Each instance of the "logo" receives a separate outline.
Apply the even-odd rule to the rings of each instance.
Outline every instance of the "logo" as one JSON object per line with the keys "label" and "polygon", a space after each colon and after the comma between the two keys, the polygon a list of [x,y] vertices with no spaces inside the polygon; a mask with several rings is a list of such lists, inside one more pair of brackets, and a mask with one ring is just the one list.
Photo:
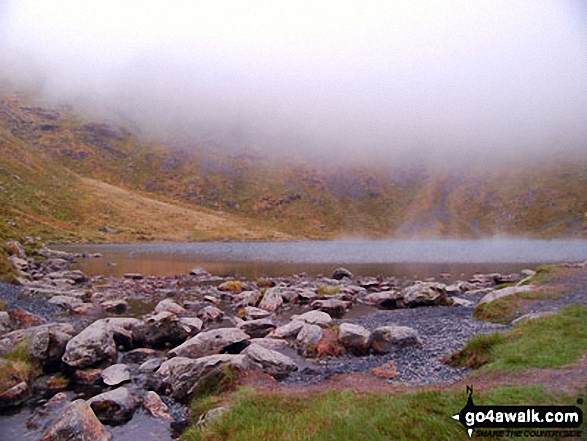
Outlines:
{"label": "logo", "polygon": [[[476,436],[514,436],[537,437],[581,437],[582,431],[577,429],[583,424],[583,412],[578,406],[545,406],[529,405],[507,406],[476,406],[473,401],[473,387],[468,385],[466,389],[468,396],[467,403],[459,413],[451,417],[460,422],[466,429],[470,438],[475,431]],[[582,400],[578,400],[578,404],[582,404]],[[500,429],[497,434],[495,429]]]}

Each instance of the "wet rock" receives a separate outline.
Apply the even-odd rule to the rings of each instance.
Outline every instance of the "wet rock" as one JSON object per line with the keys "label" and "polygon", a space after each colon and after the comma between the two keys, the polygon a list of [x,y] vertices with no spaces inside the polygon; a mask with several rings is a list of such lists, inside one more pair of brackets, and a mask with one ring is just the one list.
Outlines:
{"label": "wet rock", "polygon": [[445,284],[433,282],[431,283],[418,283],[405,289],[403,293],[403,302],[405,306],[410,308],[424,306],[434,306],[449,305],[453,302],[447,297],[446,293]]}
{"label": "wet rock", "polygon": [[392,290],[373,293],[367,295],[364,300],[368,303],[382,309],[388,309],[390,310],[402,308],[404,307],[403,299],[403,293],[399,291]]}
{"label": "wet rock", "polygon": [[152,391],[148,391],[143,398],[142,404],[145,409],[154,417],[160,419],[164,421],[173,421],[173,419],[169,413],[169,409],[167,405],[162,401],[160,397],[156,392]]}
{"label": "wet rock", "polygon": [[274,330],[270,335],[280,338],[292,338],[296,337],[302,328],[306,323],[305,321],[295,319],[285,325],[279,327]]}
{"label": "wet rock", "polygon": [[269,288],[265,293],[258,306],[260,308],[272,312],[276,310],[281,307],[282,307],[283,303],[283,299],[280,293],[279,288]]}
{"label": "wet rock", "polygon": [[370,332],[361,326],[348,323],[342,323],[339,328],[338,337],[341,344],[348,350],[358,355],[362,355],[367,353],[369,348],[369,344]]}
{"label": "wet rock", "polygon": [[317,299],[318,295],[312,290],[308,289],[306,289],[299,291],[298,294],[297,302],[302,305],[308,304]]}
{"label": "wet rock", "polygon": [[59,415],[45,434],[44,441],[60,441],[64,440],[79,441],[110,441],[112,438],[98,419],[86,401],[79,399],[68,405]]}
{"label": "wet rock", "polygon": [[71,334],[66,333],[55,329],[44,327],[33,335],[28,344],[28,350],[31,357],[41,364],[46,371],[51,371],[56,370],[59,366],[61,359],[65,352],[66,346],[71,339]]}
{"label": "wet rock", "polygon": [[45,395],[51,393],[56,393],[62,391],[67,390],[69,384],[69,380],[64,377],[60,374],[55,375],[45,375],[35,379],[32,384],[33,391],[37,394]]}
{"label": "wet rock", "polygon": [[96,415],[99,420],[103,423],[114,425],[122,424],[130,420],[139,404],[137,398],[129,392],[128,388],[123,387],[118,388],[95,396],[88,400],[88,403]]}
{"label": "wet rock", "polygon": [[245,366],[250,369],[260,370],[278,379],[284,378],[290,373],[297,370],[297,366],[292,359],[278,352],[261,346],[256,344],[250,344],[242,353],[245,357]]}
{"label": "wet rock", "polygon": [[141,363],[148,359],[156,356],[158,352],[150,348],[137,348],[125,353],[122,359],[124,363]]}
{"label": "wet rock", "polygon": [[229,346],[245,342],[249,340],[249,335],[237,328],[221,328],[203,332],[191,338],[179,346],[171,350],[168,354],[172,357],[182,357],[197,358],[218,353]]}
{"label": "wet rock", "polygon": [[27,428],[45,431],[49,428],[51,424],[63,409],[69,404],[67,396],[64,392],[59,392],[44,404],[36,409],[31,417],[27,421]]}
{"label": "wet rock", "polygon": [[22,404],[30,397],[31,393],[30,389],[27,384],[27,383],[23,381],[0,393],[0,409],[3,409],[20,406]]}
{"label": "wet rock", "polygon": [[322,339],[323,335],[322,329],[317,325],[307,324],[307,323],[303,325],[296,338],[296,345],[304,350],[308,349],[310,347],[315,345]]}
{"label": "wet rock", "polygon": [[148,373],[156,371],[160,367],[164,360],[161,358],[155,358],[147,360],[139,366],[139,372],[146,373]]}
{"label": "wet rock", "polygon": [[117,364],[110,366],[102,371],[101,376],[104,383],[109,386],[116,386],[122,383],[130,380],[130,372],[128,368],[125,364]]}
{"label": "wet rock", "polygon": [[244,367],[244,363],[245,355],[240,355],[219,354],[193,359],[181,357],[173,363],[169,364],[168,368],[169,372],[169,384],[172,397],[179,401],[184,401],[190,396],[202,385],[217,378],[222,378],[226,371],[225,370],[228,365],[238,369]]}
{"label": "wet rock", "polygon": [[347,302],[332,298],[325,300],[316,300],[311,303],[311,308],[316,309],[328,313],[331,317],[339,318],[343,316],[351,305],[350,302]]}
{"label": "wet rock", "polygon": [[238,328],[243,330],[245,333],[254,338],[259,338],[264,337],[276,328],[275,324],[272,320],[264,318],[265,319],[252,320],[243,322]]}
{"label": "wet rock", "polygon": [[329,327],[333,322],[332,318],[328,313],[321,311],[313,310],[315,311],[309,311],[300,315],[293,316],[291,320],[299,320],[309,324],[317,325],[323,328]]}
{"label": "wet rock", "polygon": [[536,288],[531,285],[526,285],[524,286],[512,286],[497,290],[494,291],[487,294],[479,301],[479,305],[482,304],[491,302],[498,299],[520,293],[523,293],[532,291]]}
{"label": "wet rock", "polygon": [[208,306],[203,308],[198,312],[197,317],[206,322],[220,320],[224,316],[224,312],[218,308],[214,306]]}
{"label": "wet rock", "polygon": [[244,318],[247,320],[256,320],[260,319],[267,318],[271,313],[263,309],[257,308],[252,306],[248,306],[244,308]]}
{"label": "wet rock", "polygon": [[336,269],[335,269],[332,274],[332,278],[336,280],[341,280],[344,278],[351,278],[354,276],[353,275],[350,271],[345,268],[341,267],[340,267]]}
{"label": "wet rock", "polygon": [[372,350],[377,353],[389,353],[399,349],[411,346],[421,346],[417,331],[415,329],[404,326],[384,326],[376,329],[372,332],[369,343]]}
{"label": "wet rock", "polygon": [[174,301],[170,299],[164,299],[159,302],[155,308],[155,313],[168,312],[174,314],[182,314],[187,312],[186,309],[179,305]]}

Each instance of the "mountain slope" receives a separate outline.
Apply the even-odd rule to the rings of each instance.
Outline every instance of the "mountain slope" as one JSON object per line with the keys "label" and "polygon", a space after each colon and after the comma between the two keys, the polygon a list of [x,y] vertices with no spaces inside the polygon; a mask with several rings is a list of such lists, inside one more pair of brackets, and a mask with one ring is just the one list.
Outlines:
{"label": "mountain slope", "polygon": [[432,164],[384,164],[376,166],[342,165],[338,162],[317,164],[306,160],[281,160],[248,153],[227,155],[210,147],[175,141],[173,147],[142,138],[140,134],[112,123],[97,122],[81,116],[68,107],[54,107],[15,95],[5,95],[0,101],[0,239],[32,234],[51,240],[71,241],[186,240],[233,239],[237,240],[354,237],[476,237],[492,235],[523,235],[533,237],[587,237],[587,157],[554,157],[512,162],[506,166],[437,167]]}

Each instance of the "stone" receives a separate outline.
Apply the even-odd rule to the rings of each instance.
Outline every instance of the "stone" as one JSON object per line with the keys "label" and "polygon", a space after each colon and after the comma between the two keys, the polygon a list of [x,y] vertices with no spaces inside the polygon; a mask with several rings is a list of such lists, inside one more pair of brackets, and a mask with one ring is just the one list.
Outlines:
{"label": "stone", "polygon": [[78,399],[67,406],[59,415],[47,431],[43,439],[45,441],[61,441],[65,440],[78,441],[110,441],[112,438],[98,419],[86,401]]}
{"label": "stone", "polygon": [[311,308],[316,309],[328,313],[331,317],[339,318],[343,316],[352,303],[332,298],[325,300],[316,300],[311,303]]}
{"label": "stone", "polygon": [[280,308],[283,304],[283,299],[280,293],[279,288],[269,288],[265,293],[258,306],[260,308],[271,312],[275,311]]}
{"label": "stone", "polygon": [[275,338],[268,337],[264,338],[254,338],[250,340],[250,344],[256,344],[265,348],[274,350],[287,348],[289,346],[286,340],[279,338]]}
{"label": "stone", "polygon": [[25,381],[19,383],[0,393],[0,409],[3,409],[20,406],[22,404],[30,397],[31,393],[30,389]]}
{"label": "stone", "polygon": [[196,317],[180,317],[179,320],[180,325],[182,326],[187,333],[189,337],[193,336],[200,332],[203,326],[203,321]]}
{"label": "stone", "polygon": [[78,270],[65,270],[61,271],[55,271],[47,274],[46,277],[53,280],[58,279],[64,279],[72,282],[72,284],[82,284],[88,281],[87,277],[82,271]]}
{"label": "stone", "polygon": [[302,305],[308,304],[315,300],[319,297],[313,290],[307,289],[306,289],[299,291],[298,294],[297,302]]}
{"label": "stone", "polygon": [[21,273],[26,273],[28,270],[28,261],[15,255],[11,255],[13,256],[8,256],[8,258],[7,259],[12,268]]}
{"label": "stone", "polygon": [[98,320],[87,327],[67,343],[62,360],[68,365],[79,369],[91,366],[103,361],[115,362],[117,355],[117,348],[114,340],[112,331],[105,320]]}
{"label": "stone", "polygon": [[154,417],[160,419],[164,421],[173,421],[173,419],[169,413],[169,409],[167,405],[162,401],[160,397],[156,392],[152,391],[148,391],[143,398],[142,404],[145,409]]}
{"label": "stone", "polygon": [[144,373],[148,373],[156,371],[160,367],[163,362],[163,358],[155,358],[147,360],[139,366],[139,372]]}
{"label": "stone", "polygon": [[144,279],[144,276],[142,274],[138,273],[127,273],[122,276],[126,279],[133,280],[140,280]]}
{"label": "stone", "polygon": [[283,379],[290,373],[298,369],[298,368],[294,361],[289,357],[278,352],[261,346],[256,344],[250,344],[242,353],[245,357],[245,365],[248,369],[259,370],[272,376],[278,379]]}
{"label": "stone", "polygon": [[474,305],[472,301],[465,299],[464,299],[457,297],[452,297],[453,302],[453,306],[471,307]]}
{"label": "stone", "polygon": [[497,290],[494,291],[487,294],[480,300],[478,304],[482,304],[491,302],[498,299],[520,293],[530,292],[537,288],[531,285],[525,285],[523,286],[512,286]]}
{"label": "stone", "polygon": [[0,335],[4,334],[10,331],[11,327],[11,321],[8,312],[4,311],[0,311]]}
{"label": "stone", "polygon": [[353,274],[347,269],[342,267],[338,267],[340,268],[335,269],[332,274],[332,278],[336,280],[341,280],[344,278],[352,278]]}
{"label": "stone", "polygon": [[119,388],[99,394],[89,399],[88,403],[96,415],[99,420],[103,423],[115,425],[124,423],[130,420],[139,404],[138,400],[134,395],[130,393],[128,388],[124,387]]}
{"label": "stone", "polygon": [[193,323],[197,327],[198,323],[201,330],[201,320],[197,319],[200,322],[182,321],[173,313],[167,311],[163,311],[154,315],[147,317],[143,323],[137,327],[135,333],[137,341],[141,344],[154,347],[174,346],[183,343],[189,336],[194,334],[194,329],[189,325]]}
{"label": "stone", "polygon": [[293,315],[292,320],[300,320],[306,323],[311,324],[317,325],[323,328],[329,327],[333,322],[332,317],[328,313],[321,311],[316,310],[312,311],[309,311],[300,315],[294,316]]}
{"label": "stone", "polygon": [[199,418],[195,426],[200,426],[208,424],[221,419],[224,414],[229,410],[229,406],[222,406],[220,407],[214,408],[203,414]]}
{"label": "stone", "polygon": [[72,310],[76,307],[80,306],[83,302],[77,298],[64,295],[59,295],[53,297],[48,300],[49,303],[57,305],[67,310]]}
{"label": "stone", "polygon": [[271,334],[272,336],[280,338],[292,338],[296,337],[306,322],[299,320],[295,319],[288,323],[275,329]]}
{"label": "stone", "polygon": [[444,306],[451,305],[452,301],[447,296],[444,283],[430,282],[428,283],[418,283],[405,289],[403,293],[403,304],[407,307],[411,308],[425,306]]}
{"label": "stone", "polygon": [[339,327],[338,338],[340,343],[348,350],[358,355],[362,355],[367,353],[369,348],[369,344],[370,332],[363,327],[355,324],[347,323],[342,323]]}
{"label": "stone", "polygon": [[248,306],[244,308],[244,318],[247,320],[256,320],[260,319],[267,318],[271,313],[263,309],[257,308],[252,306]]}
{"label": "stone", "polygon": [[141,363],[148,359],[156,356],[158,352],[150,348],[144,348],[140,347],[142,348],[137,348],[125,353],[123,357],[122,356],[123,363]]}
{"label": "stone", "polygon": [[218,308],[214,306],[207,306],[198,311],[197,317],[206,322],[220,320],[224,316],[224,312]]}
{"label": "stone", "polygon": [[78,370],[74,370],[71,376],[73,382],[78,385],[91,386],[97,385],[101,384],[102,378],[102,369],[86,369],[82,370],[76,369]]}
{"label": "stone", "polygon": [[9,311],[10,318],[14,328],[20,329],[21,328],[27,328],[42,325],[46,323],[45,319],[20,308],[15,308]]}
{"label": "stone", "polygon": [[115,364],[110,366],[102,371],[101,376],[104,383],[109,386],[116,386],[122,383],[130,380],[130,372],[127,365],[123,364]]}
{"label": "stone", "polygon": [[243,292],[235,296],[234,299],[237,303],[236,302],[237,306],[254,306],[258,304],[260,300],[262,295],[260,291],[243,291]]}
{"label": "stone", "polygon": [[237,327],[242,330],[251,337],[256,338],[260,338],[264,337],[276,328],[276,326],[272,320],[264,318],[265,319],[252,320],[243,322],[243,323]]}
{"label": "stone", "polygon": [[221,328],[200,333],[170,351],[169,354],[172,357],[180,356],[181,357],[198,358],[219,353],[229,347],[235,347],[246,342],[248,343],[249,335],[237,328]]}
{"label": "stone", "polygon": [[404,326],[385,326],[375,329],[372,333],[370,338],[369,345],[374,352],[379,353],[390,353],[395,351],[395,350],[411,346],[421,346],[421,344],[417,331],[412,328]]}
{"label": "stone", "polygon": [[322,338],[323,336],[322,328],[317,325],[307,324],[307,323],[303,325],[296,338],[296,345],[300,347],[305,350],[312,346],[316,345]]}
{"label": "stone", "polygon": [[188,275],[200,278],[207,278],[211,276],[211,274],[207,271],[204,269],[200,267],[195,267],[197,268],[193,268]]}
{"label": "stone", "polygon": [[245,356],[240,354],[236,355],[226,354],[219,354],[193,359],[189,359],[182,357],[174,363],[169,364],[167,367],[169,371],[169,384],[172,397],[177,400],[183,402],[187,400],[199,387],[215,379],[219,379],[226,375],[226,367],[230,366],[237,369],[245,367]]}
{"label": "stone", "polygon": [[364,299],[366,302],[378,307],[378,308],[391,310],[395,309],[404,308],[403,297],[403,293],[399,291],[393,290],[389,290],[380,292],[368,294]]}
{"label": "stone", "polygon": [[36,408],[32,416],[27,421],[26,428],[31,429],[40,430],[44,431],[48,430],[51,425],[59,414],[70,404],[66,394],[62,392],[57,393],[43,405]]}
{"label": "stone", "polygon": [[527,321],[536,319],[550,316],[556,313],[555,311],[543,311],[541,312],[531,313],[523,315],[517,318],[510,323],[514,325],[525,322]]}
{"label": "stone", "polygon": [[155,313],[165,312],[169,312],[173,314],[182,314],[187,312],[186,309],[179,305],[171,299],[164,299],[157,304],[155,308]]}

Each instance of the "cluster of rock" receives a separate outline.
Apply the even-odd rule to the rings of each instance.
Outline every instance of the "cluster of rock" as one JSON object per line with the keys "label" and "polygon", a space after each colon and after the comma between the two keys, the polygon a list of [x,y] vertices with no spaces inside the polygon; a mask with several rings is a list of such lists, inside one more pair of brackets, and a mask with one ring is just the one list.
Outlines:
{"label": "cluster of rock", "polygon": [[[60,398],[60,412],[54,412],[53,424],[44,429],[47,439],[62,439],[64,432],[73,439],[110,439],[101,424],[122,424],[130,419],[140,405],[157,418],[172,420],[164,400],[186,402],[193,394],[230,370],[259,370],[280,380],[298,368],[296,361],[284,353],[293,348],[300,356],[313,357],[327,335],[335,335],[336,344],[355,356],[391,353],[401,348],[421,345],[417,331],[405,326],[383,326],[371,331],[359,325],[336,321],[358,303],[382,309],[412,308],[426,306],[470,306],[468,301],[457,296],[469,293],[488,292],[505,277],[500,275],[477,276],[467,282],[458,282],[448,285],[432,281],[416,282],[394,278],[355,277],[347,270],[340,268],[333,273],[332,278],[299,276],[252,282],[214,277],[201,268],[194,269],[189,275],[173,277],[144,277],[139,274],[128,274],[122,278],[86,277],[82,272],[68,269],[74,260],[84,256],[41,250],[42,260],[27,257],[19,244],[12,244],[18,251],[10,261],[21,274],[21,299],[43,300],[61,310],[64,315],[54,315],[52,322],[23,311],[29,322],[17,321],[15,311],[0,312],[0,355],[9,353],[23,343],[31,359],[51,378],[66,378],[63,389],[69,385],[97,385],[106,390],[90,399],[68,402]],[[37,390],[24,380],[0,392],[0,408],[22,404]],[[131,299],[159,302],[148,314],[132,314]],[[520,281],[524,275],[505,276],[508,281]],[[285,319],[288,311],[301,312]]]}

